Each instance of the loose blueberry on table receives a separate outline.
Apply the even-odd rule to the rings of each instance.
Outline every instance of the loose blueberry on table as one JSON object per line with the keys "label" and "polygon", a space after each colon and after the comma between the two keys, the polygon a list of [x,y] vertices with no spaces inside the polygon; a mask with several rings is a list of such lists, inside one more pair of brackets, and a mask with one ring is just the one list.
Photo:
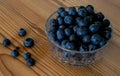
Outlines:
{"label": "loose blueberry on table", "polygon": [[25,29],[21,28],[20,30],[19,28],[18,35],[21,36],[25,36],[27,32],[26,31]]}
{"label": "loose blueberry on table", "polygon": [[16,50],[12,50],[11,54],[14,58],[15,57],[19,56],[19,50],[15,49]]}
{"label": "loose blueberry on table", "polygon": [[27,59],[31,58],[31,53],[28,52],[23,55],[23,56],[25,60],[29,60]]}
{"label": "loose blueberry on table", "polygon": [[[111,35],[112,31],[110,24],[110,20],[106,19],[105,18],[104,14],[101,12],[97,12],[97,14],[94,10],[94,7],[91,5],[87,5],[86,7],[84,6],[79,6],[78,9],[75,7],[69,7],[67,11],[64,7],[57,8],[59,9],[57,10],[58,16],[55,18],[50,20],[50,27],[51,31],[49,33],[49,38],[53,41],[57,41],[62,44],[59,44],[61,47],[72,51],[77,50],[75,51],[86,52],[93,51],[102,47],[111,39]],[[78,57],[79,57],[81,61],[81,57],[87,58],[87,59],[95,55],[96,54],[81,54],[81,56],[75,55],[74,56]],[[62,52],[62,53],[64,57],[68,57],[68,52]],[[56,29],[52,29],[53,27]]]}
{"label": "loose blueberry on table", "polygon": [[11,42],[9,39],[6,38],[4,39],[2,45],[3,43],[3,46],[7,47],[8,46],[12,43]]}
{"label": "loose blueberry on table", "polygon": [[32,66],[35,65],[35,60],[33,58],[29,58],[26,63],[28,66]]}
{"label": "loose blueberry on table", "polygon": [[34,40],[31,38],[26,38],[23,43],[25,47],[26,47],[30,48],[34,46]]}

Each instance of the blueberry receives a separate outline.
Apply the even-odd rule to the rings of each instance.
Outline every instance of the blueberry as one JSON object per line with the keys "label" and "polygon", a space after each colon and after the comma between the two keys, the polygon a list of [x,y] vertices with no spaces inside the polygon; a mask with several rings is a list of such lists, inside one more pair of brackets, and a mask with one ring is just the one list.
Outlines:
{"label": "blueberry", "polygon": [[102,39],[99,43],[99,47],[103,47],[106,43],[105,39]]}
{"label": "blueberry", "polygon": [[57,20],[58,24],[60,25],[64,24],[64,21],[62,17],[58,17]]}
{"label": "blueberry", "polygon": [[85,22],[86,20],[88,24],[91,24],[93,20],[93,17],[91,16],[87,16],[84,18]]}
{"label": "blueberry", "polygon": [[101,21],[102,20],[104,19],[104,15],[100,12],[98,12],[97,15],[97,19]]}
{"label": "blueberry", "polygon": [[56,33],[58,41],[59,40],[63,40],[65,37],[64,30],[60,29],[58,29]]}
{"label": "blueberry", "polygon": [[83,36],[82,40],[84,44],[85,43],[89,43],[91,38],[90,35],[87,35]]}
{"label": "blueberry", "polygon": [[78,27],[77,25],[73,27],[74,34],[75,33],[76,33],[79,27],[79,25]]}
{"label": "blueberry", "polygon": [[88,14],[86,9],[81,9],[79,10],[78,11],[78,15],[82,17],[86,17]]}
{"label": "blueberry", "polygon": [[83,27],[79,27],[77,30],[77,35],[79,36],[83,36],[87,34],[88,33],[87,28]]}
{"label": "blueberry", "polygon": [[20,30],[19,28],[18,35],[21,36],[25,36],[27,32],[26,31],[25,29],[21,28]]}
{"label": "blueberry", "polygon": [[80,46],[79,49],[80,52],[84,52],[85,50],[83,46]]}
{"label": "blueberry", "polygon": [[109,40],[111,37],[111,32],[107,31],[104,31],[104,34],[103,34],[105,38],[105,39]]}
{"label": "blueberry", "polygon": [[91,24],[89,27],[89,30],[93,33],[95,33],[99,31],[99,25],[95,24]]}
{"label": "blueberry", "polygon": [[15,57],[19,56],[19,52],[16,48],[15,50],[12,50],[11,54],[14,58]]}
{"label": "blueberry", "polygon": [[107,27],[110,25],[110,21],[107,19],[106,18],[103,22],[103,24],[106,28]]}
{"label": "blueberry", "polygon": [[86,10],[87,10],[89,14],[94,14],[94,7],[92,5],[88,5],[86,8]]}
{"label": "blueberry", "polygon": [[12,43],[11,42],[9,39],[6,38],[4,39],[2,45],[3,43],[3,46],[7,47],[8,46]]}
{"label": "blueberry", "polygon": [[98,45],[101,40],[101,36],[98,34],[93,34],[91,37],[91,42],[96,45]]}
{"label": "blueberry", "polygon": [[23,56],[25,60],[29,60],[27,59],[31,58],[31,54],[28,52],[23,55]]}
{"label": "blueberry", "polygon": [[87,21],[85,20],[80,20],[76,23],[80,26],[87,26]]}
{"label": "blueberry", "polygon": [[106,27],[104,31],[108,32],[112,32],[112,29],[110,27]]}
{"label": "blueberry", "polygon": [[59,29],[65,29],[65,25],[61,25],[60,24]]}
{"label": "blueberry", "polygon": [[57,30],[57,28],[55,27],[50,27],[49,30],[49,32],[56,32]]}
{"label": "blueberry", "polygon": [[78,9],[79,10],[84,9],[82,10],[86,10],[87,9],[83,6],[79,6]]}
{"label": "blueberry", "polygon": [[70,41],[66,40],[63,40],[61,43],[61,46],[64,48],[66,48],[66,43]]}
{"label": "blueberry", "polygon": [[75,50],[75,44],[70,42],[67,42],[66,45],[66,49],[73,50]]}
{"label": "blueberry", "polygon": [[56,27],[57,23],[57,20],[55,19],[51,19],[50,22],[50,26],[52,27]]}
{"label": "blueberry", "polygon": [[28,66],[32,66],[35,65],[35,60],[33,58],[29,58],[26,63]]}
{"label": "blueberry", "polygon": [[64,11],[59,14],[61,15],[59,16],[64,17],[68,15],[68,12],[66,11]]}
{"label": "blueberry", "polygon": [[83,18],[81,17],[77,17],[76,19],[76,23],[77,23],[81,20],[83,20]]}
{"label": "blueberry", "polygon": [[50,31],[49,34],[49,38],[54,41],[56,41],[57,40],[56,35],[54,32]]}
{"label": "blueberry", "polygon": [[72,30],[69,28],[65,28],[64,32],[65,30],[65,35],[68,36],[70,36],[72,34]]}
{"label": "blueberry", "polygon": [[91,43],[88,47],[89,51],[92,51],[97,49],[97,46],[96,46],[92,44]]}
{"label": "blueberry", "polygon": [[95,24],[98,25],[100,28],[102,25],[103,24],[99,21],[95,21],[94,25]]}
{"label": "blueberry", "polygon": [[86,45],[80,45],[79,50],[81,52],[88,51],[88,49]]}
{"label": "blueberry", "polygon": [[70,25],[71,23],[72,25],[73,20],[74,19],[70,16],[65,16],[64,21],[65,23]]}
{"label": "blueberry", "polygon": [[58,7],[57,13],[59,14],[64,11],[65,11],[65,8],[64,7],[60,7],[59,9]]}
{"label": "blueberry", "polygon": [[30,48],[34,46],[34,40],[31,38],[26,38],[23,43],[24,43],[24,46]]}
{"label": "blueberry", "polygon": [[71,34],[73,35],[70,35],[69,40],[72,41],[76,41],[76,39],[77,39],[75,34]]}
{"label": "blueberry", "polygon": [[68,14],[72,16],[76,16],[77,15],[76,8],[74,7],[69,7],[68,12]]}

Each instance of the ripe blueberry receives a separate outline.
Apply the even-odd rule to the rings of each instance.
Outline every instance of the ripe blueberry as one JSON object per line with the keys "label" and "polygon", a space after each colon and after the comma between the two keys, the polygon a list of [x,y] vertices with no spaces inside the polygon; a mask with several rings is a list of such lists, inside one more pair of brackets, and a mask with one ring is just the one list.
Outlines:
{"label": "ripe blueberry", "polygon": [[72,25],[73,20],[74,19],[70,16],[65,16],[64,21],[65,23],[70,25],[71,23]]}
{"label": "ripe blueberry", "polygon": [[11,54],[14,58],[15,57],[19,56],[19,52],[16,48],[15,50],[12,50]]}
{"label": "ripe blueberry", "polygon": [[25,36],[27,32],[26,31],[25,29],[21,28],[20,30],[19,28],[18,35],[21,36]]}
{"label": "ripe blueberry", "polygon": [[28,66],[32,66],[35,65],[35,60],[33,58],[29,58],[26,63]]}
{"label": "ripe blueberry", "polygon": [[9,39],[6,38],[4,39],[2,45],[3,43],[3,46],[7,47],[8,46],[12,43],[11,42]]}
{"label": "ripe blueberry", "polygon": [[31,54],[28,52],[23,55],[23,56],[25,60],[29,60],[27,59],[31,58]]}
{"label": "ripe blueberry", "polygon": [[25,47],[26,47],[30,48],[34,46],[34,40],[31,38],[26,38],[23,43]]}

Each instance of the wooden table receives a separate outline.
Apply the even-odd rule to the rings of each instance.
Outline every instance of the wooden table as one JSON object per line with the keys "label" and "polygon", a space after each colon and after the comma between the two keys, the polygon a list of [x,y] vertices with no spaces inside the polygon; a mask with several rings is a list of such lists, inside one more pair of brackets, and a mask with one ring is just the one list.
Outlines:
{"label": "wooden table", "polygon": [[[0,0],[0,55],[0,76],[120,76],[120,25],[120,0]],[[45,33],[45,24],[46,20],[52,12],[56,10],[58,7],[63,6],[71,6],[88,5],[86,4],[91,4],[95,6],[95,9],[101,11],[110,19],[112,24],[113,24],[114,33],[113,38],[108,48],[106,49],[103,60],[96,64],[86,67],[79,67],[71,66],[60,63],[53,58],[50,54],[50,52],[48,48],[49,47]],[[31,53],[34,59],[36,59],[36,65],[32,67],[28,67],[22,56],[23,54],[27,52],[27,51]],[[34,47],[30,49],[23,46],[23,40],[28,37],[32,37],[35,41],[35,45]],[[20,48],[20,54],[21,54],[18,58],[14,58],[10,56],[11,50],[15,49],[18,45]],[[24,28],[28,31],[27,36],[23,37],[19,37],[17,33],[17,32],[20,28]],[[3,47],[2,45],[2,41],[5,37],[11,40],[12,44],[8,47]]]}

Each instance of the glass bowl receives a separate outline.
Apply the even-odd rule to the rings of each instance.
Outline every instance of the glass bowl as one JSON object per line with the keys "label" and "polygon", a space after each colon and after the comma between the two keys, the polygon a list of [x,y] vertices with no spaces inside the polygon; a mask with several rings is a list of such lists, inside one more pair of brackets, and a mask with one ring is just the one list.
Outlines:
{"label": "glass bowl", "polygon": [[[52,13],[47,20],[46,25],[46,32],[45,30],[48,39],[51,52],[53,57],[57,60],[63,63],[71,65],[80,66],[84,66],[96,63],[97,61],[102,59],[103,55],[103,53],[105,50],[105,49],[108,45],[109,44],[112,37],[110,38],[106,44],[102,47],[98,49],[91,51],[86,51],[82,52],[74,50],[71,50],[73,51],[64,48],[59,45],[55,42],[49,38],[49,36],[48,32],[50,28],[50,20],[57,17],[58,16],[57,11],[56,11]],[[68,10],[68,7],[64,8],[67,10]],[[76,9],[78,8],[76,5]],[[112,28],[111,24],[110,27]]]}

